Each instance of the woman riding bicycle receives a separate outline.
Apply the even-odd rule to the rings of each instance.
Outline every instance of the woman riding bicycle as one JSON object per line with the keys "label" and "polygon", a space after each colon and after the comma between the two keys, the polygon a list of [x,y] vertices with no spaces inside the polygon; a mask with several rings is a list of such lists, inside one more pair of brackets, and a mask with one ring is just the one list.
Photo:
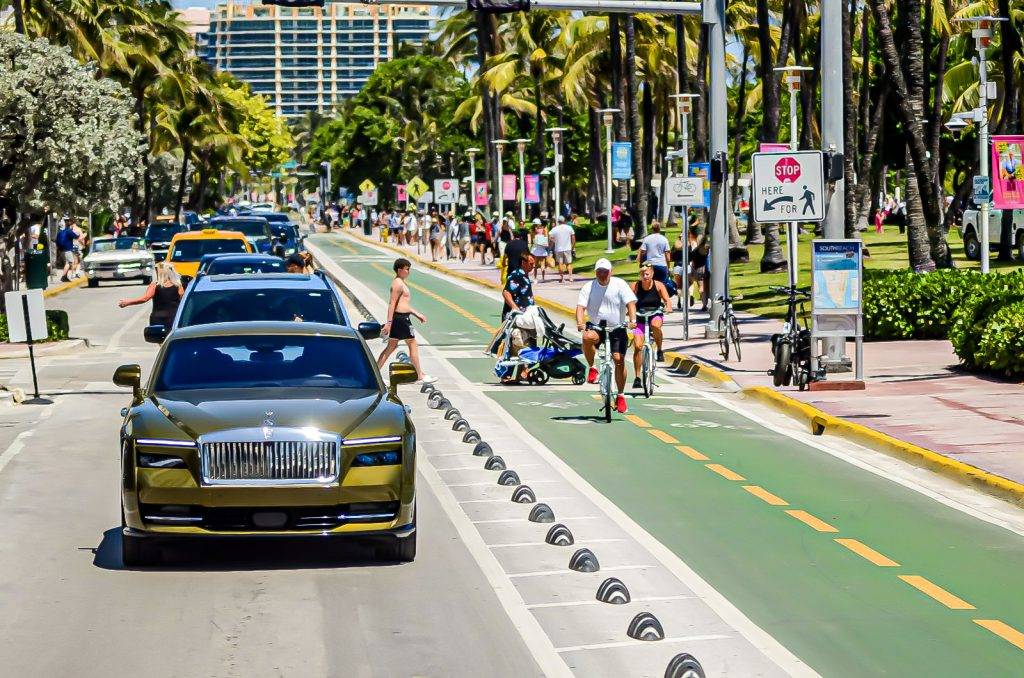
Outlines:
{"label": "woman riding bicycle", "polygon": [[645,341],[645,334],[647,318],[639,316],[658,311],[649,317],[651,335],[657,348],[657,361],[664,361],[664,355],[662,350],[663,338],[663,315],[671,312],[671,300],[664,284],[654,279],[654,266],[649,260],[641,263],[640,278],[632,286],[632,290],[637,300],[636,305],[638,316],[637,326],[633,331],[633,361],[635,370],[634,389],[641,388],[642,352]]}

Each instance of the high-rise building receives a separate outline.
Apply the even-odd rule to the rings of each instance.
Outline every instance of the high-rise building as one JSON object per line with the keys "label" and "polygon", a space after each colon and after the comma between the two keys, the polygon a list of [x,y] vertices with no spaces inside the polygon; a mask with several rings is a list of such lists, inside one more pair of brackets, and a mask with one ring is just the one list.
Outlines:
{"label": "high-rise building", "polygon": [[370,6],[354,3],[329,3],[323,8],[313,7],[291,8],[230,1],[218,5],[213,13],[206,39],[206,59],[219,70],[227,71],[249,84],[254,92],[263,94],[281,116],[298,117],[310,111],[327,111],[334,103],[357,93],[378,64],[392,58],[401,42],[423,43],[433,28],[435,19],[427,6]]}
{"label": "high-rise building", "polygon": [[196,55],[202,58],[206,57],[206,50],[207,38],[210,27],[211,19],[211,10],[204,7],[196,7],[192,6],[178,10],[178,16],[186,25],[186,29],[196,42]]}

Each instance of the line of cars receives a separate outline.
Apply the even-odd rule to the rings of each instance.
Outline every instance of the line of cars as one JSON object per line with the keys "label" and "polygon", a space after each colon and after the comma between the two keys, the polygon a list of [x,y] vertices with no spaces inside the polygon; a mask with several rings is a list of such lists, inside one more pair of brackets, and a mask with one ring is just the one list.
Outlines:
{"label": "line of cars", "polygon": [[398,385],[415,381],[417,372],[408,364],[393,364],[385,382],[366,342],[381,335],[378,322],[353,324],[336,286],[322,273],[280,273],[272,257],[250,252],[207,255],[184,293],[171,327],[148,326],[145,339],[161,345],[148,378],[137,364],[117,368],[113,383],[132,389],[131,405],[122,410],[121,444],[122,554],[127,567],[160,563],[168,545],[201,538],[368,537],[380,558],[411,562],[416,554],[415,466],[415,429],[397,394]]}

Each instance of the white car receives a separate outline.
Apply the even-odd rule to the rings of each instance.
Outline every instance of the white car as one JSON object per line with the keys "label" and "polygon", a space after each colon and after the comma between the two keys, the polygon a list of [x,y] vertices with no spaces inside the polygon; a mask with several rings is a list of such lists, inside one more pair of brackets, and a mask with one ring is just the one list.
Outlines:
{"label": "white car", "polygon": [[141,279],[143,284],[148,285],[153,281],[155,267],[154,254],[146,248],[144,239],[136,237],[123,237],[103,237],[94,239],[90,252],[83,262],[83,267],[90,287],[96,287],[101,280],[116,280]]}
{"label": "white car", "polygon": [[[968,259],[978,261],[981,257],[981,246],[978,226],[979,216],[979,210],[971,209],[964,212],[960,228],[965,254]],[[1019,261],[1024,262],[1024,210],[1015,208],[1012,212],[1011,241],[1012,247],[1016,249]],[[1002,209],[990,209],[989,226],[989,245],[990,251],[998,251],[1002,229]]]}

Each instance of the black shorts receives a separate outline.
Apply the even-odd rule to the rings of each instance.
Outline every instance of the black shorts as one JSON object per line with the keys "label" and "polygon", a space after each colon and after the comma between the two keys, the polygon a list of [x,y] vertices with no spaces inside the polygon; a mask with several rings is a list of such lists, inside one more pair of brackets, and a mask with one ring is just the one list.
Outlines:
{"label": "black shorts", "polygon": [[388,339],[402,340],[406,340],[414,338],[414,333],[412,325],[410,313],[402,313],[394,312]]}
{"label": "black shorts", "polygon": [[[625,355],[628,344],[628,333],[626,327],[620,327],[610,331],[610,346],[612,354],[618,354]],[[586,328],[597,333],[598,337],[598,347],[600,347],[605,338],[605,331],[600,329],[598,326],[591,323],[587,323]]]}

